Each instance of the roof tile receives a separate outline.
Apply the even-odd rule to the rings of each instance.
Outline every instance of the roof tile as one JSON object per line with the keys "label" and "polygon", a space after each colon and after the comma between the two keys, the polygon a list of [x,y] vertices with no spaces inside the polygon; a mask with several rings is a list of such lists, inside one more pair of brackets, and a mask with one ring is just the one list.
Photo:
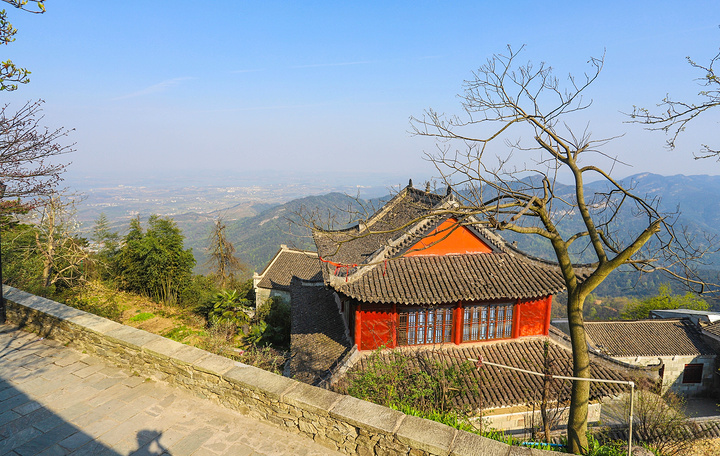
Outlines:
{"label": "roof tile", "polygon": [[643,356],[707,355],[715,352],[704,342],[699,331],[688,319],[650,319],[648,320],[623,321],[589,322],[584,323],[586,333],[593,345],[600,351],[614,357]]}
{"label": "roof tile", "polygon": [[316,253],[306,251],[290,249],[283,247],[263,272],[258,287],[263,288],[271,288],[285,290],[289,290],[291,281],[293,277],[308,281],[318,282],[322,282],[322,276],[320,262]]}
{"label": "roof tile", "polygon": [[[446,360],[454,365],[458,365],[469,359],[477,359],[481,356],[486,361],[542,373],[544,342],[548,339],[540,338],[496,342],[462,347],[423,349],[408,349],[379,352],[372,356],[382,356],[387,361],[401,352],[411,357],[416,356],[423,360]],[[477,409],[484,409],[527,404],[531,401],[540,401],[543,382],[542,377],[501,368],[485,364],[480,370],[474,368],[471,373],[480,386],[479,390],[471,388],[466,394],[455,399],[455,405],[461,407],[465,404]],[[553,371],[555,375],[572,375],[572,351],[549,341],[549,356],[554,364]],[[627,374],[611,368],[607,362],[598,361],[597,356],[591,355],[591,376],[595,378],[622,380],[632,380]],[[618,395],[628,389],[623,385],[604,383],[591,383],[591,400],[597,400],[603,397]],[[366,355],[351,369],[346,380],[368,368],[371,358]],[[570,396],[570,381],[555,380],[563,383],[559,394],[566,399]]]}
{"label": "roof tile", "polygon": [[437,256],[419,256],[398,258],[376,266],[355,279],[351,277],[348,282],[340,281],[333,286],[338,291],[360,301],[378,303],[394,303],[427,305],[454,302],[461,300],[488,300],[514,298],[534,298],[556,293],[564,290],[564,281],[558,270],[506,253],[490,253]]}

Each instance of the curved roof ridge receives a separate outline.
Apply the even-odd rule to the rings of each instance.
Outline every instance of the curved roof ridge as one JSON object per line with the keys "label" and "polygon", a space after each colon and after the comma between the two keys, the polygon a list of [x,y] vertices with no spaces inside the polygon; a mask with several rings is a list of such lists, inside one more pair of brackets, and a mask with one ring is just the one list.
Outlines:
{"label": "curved roof ridge", "polygon": [[[347,296],[366,302],[432,305],[459,301],[479,301],[503,299],[533,299],[555,294],[565,289],[565,283],[558,270],[538,267],[508,253],[501,252],[493,254],[475,254],[471,253],[448,255],[406,256],[389,259],[354,269],[349,276],[328,274],[328,285]],[[442,284],[434,290],[426,289],[425,283]]]}
{"label": "curved roof ridge", "polygon": [[[303,280],[314,282],[322,280],[321,267],[319,259],[319,253],[300,249],[291,248],[283,243],[276,254],[260,274],[255,273],[253,277],[255,286],[262,288],[266,288],[289,289],[290,283],[293,277],[297,277]],[[287,257],[292,255],[292,259]]]}
{"label": "curved roof ridge", "polygon": [[400,201],[404,197],[410,194],[431,200],[435,199],[437,202],[430,202],[432,207],[433,207],[443,200],[443,196],[435,194],[431,192],[427,192],[414,188],[411,183],[409,184],[401,190],[388,201],[378,210],[368,218],[364,224],[358,223],[357,227],[363,225],[366,229],[378,222],[382,217],[384,215],[391,211]]}

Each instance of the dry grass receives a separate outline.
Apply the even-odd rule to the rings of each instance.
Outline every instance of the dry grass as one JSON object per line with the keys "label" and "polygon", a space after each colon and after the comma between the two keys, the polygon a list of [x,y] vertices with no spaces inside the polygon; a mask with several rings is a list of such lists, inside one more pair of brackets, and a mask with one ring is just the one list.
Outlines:
{"label": "dry grass", "polygon": [[695,442],[691,450],[687,454],[687,456],[715,456],[720,455],[720,439],[702,439]]}
{"label": "dry grass", "polygon": [[[221,327],[207,328],[207,323],[205,319],[189,310],[170,305],[155,302],[148,298],[136,294],[119,291],[99,281],[92,281],[70,299],[66,300],[67,304],[116,321],[120,323],[160,335],[179,342],[196,347],[277,373],[281,373],[285,360],[285,354],[274,349],[248,347],[242,345],[242,336]],[[152,314],[151,319],[146,315],[138,318],[140,314]]]}

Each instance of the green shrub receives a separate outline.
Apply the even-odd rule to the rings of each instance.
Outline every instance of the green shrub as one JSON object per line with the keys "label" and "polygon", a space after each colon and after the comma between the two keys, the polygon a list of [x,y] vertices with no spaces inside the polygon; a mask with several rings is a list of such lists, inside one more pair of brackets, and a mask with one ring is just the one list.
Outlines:
{"label": "green shrub", "polygon": [[121,322],[122,310],[118,304],[116,295],[103,298],[97,296],[87,297],[81,295],[66,299],[65,303],[80,310],[100,316],[117,322]]}
{"label": "green shrub", "polygon": [[259,323],[252,325],[249,332],[245,336],[245,341],[254,346],[262,346],[263,336],[267,328],[267,324],[263,321],[259,322]]}
{"label": "green shrub", "polygon": [[347,393],[355,397],[377,403],[384,406],[409,407],[425,413],[438,412],[448,412],[455,409],[454,398],[464,394],[468,394],[477,387],[475,376],[469,374],[473,366],[470,362],[455,365],[435,359],[429,353],[418,351],[401,351],[397,350],[386,354],[376,351],[366,361],[365,368],[350,375],[347,385]]}
{"label": "green shrub", "polygon": [[184,325],[182,325],[171,329],[161,334],[162,336],[170,339],[175,341],[183,343],[189,337],[195,335],[200,335],[203,333],[200,331],[194,330]]}
{"label": "green shrub", "polygon": [[185,238],[175,222],[170,218],[163,218],[156,215],[149,216],[146,231],[141,226],[139,218],[131,219],[129,232],[123,239],[122,245],[116,255],[113,256],[113,269],[119,273],[119,283],[124,290],[142,294],[169,305],[178,303],[185,289],[192,281],[192,271],[195,261],[191,250],[184,247]]}
{"label": "green shrub", "polygon": [[178,298],[178,303],[179,307],[190,310],[202,316],[207,319],[207,315],[212,308],[212,302],[213,298],[219,291],[212,280],[208,277],[201,275],[193,275],[191,279],[187,285],[181,289]]}
{"label": "green shrub", "polygon": [[393,405],[390,407],[407,415],[420,417],[442,423],[456,429],[474,433],[479,433],[478,429],[470,423],[467,417],[452,410],[444,412],[436,411],[432,411],[424,412],[407,405]]}
{"label": "green shrub", "polygon": [[623,456],[627,455],[627,442],[614,441],[610,441],[602,443],[594,436],[588,432],[588,447],[587,456]]}
{"label": "green shrub", "polygon": [[[291,311],[289,306],[277,297],[272,297],[259,306],[253,321],[254,325],[251,330],[251,334],[248,341],[256,345],[269,345],[279,348],[289,348],[290,340]],[[262,329],[261,337],[257,337],[257,333]]]}
{"label": "green shrub", "polygon": [[249,312],[251,303],[248,300],[240,299],[237,291],[223,291],[216,294],[212,302],[214,306],[208,315],[208,319],[211,325],[230,323],[238,327],[249,322],[250,318]]}

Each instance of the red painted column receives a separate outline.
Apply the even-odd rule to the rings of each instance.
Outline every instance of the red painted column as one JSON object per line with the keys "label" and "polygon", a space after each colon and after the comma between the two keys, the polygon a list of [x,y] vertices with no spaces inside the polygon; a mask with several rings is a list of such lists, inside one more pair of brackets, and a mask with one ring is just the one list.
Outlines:
{"label": "red painted column", "polygon": [[520,314],[521,310],[520,300],[518,299],[515,304],[513,310],[513,321],[512,338],[518,338],[520,333],[521,318]]}
{"label": "red painted column", "polygon": [[398,319],[397,304],[393,302],[392,309],[392,316],[391,318],[392,326],[390,329],[392,333],[392,346],[389,348],[395,348],[398,344],[397,338],[398,324]]}
{"label": "red painted column", "polygon": [[551,320],[552,300],[552,295],[548,295],[546,299],[546,312],[544,328],[544,335],[548,335],[549,333],[549,329]]}
{"label": "red painted column", "polygon": [[355,307],[355,326],[354,331],[355,339],[355,343],[360,350],[361,344],[361,319],[362,313],[361,308],[361,304],[357,303]]}
{"label": "red painted column", "polygon": [[464,316],[463,309],[463,302],[458,302],[456,306],[453,310],[453,336],[453,341],[456,345],[460,345],[462,343],[462,339],[463,317]]}

